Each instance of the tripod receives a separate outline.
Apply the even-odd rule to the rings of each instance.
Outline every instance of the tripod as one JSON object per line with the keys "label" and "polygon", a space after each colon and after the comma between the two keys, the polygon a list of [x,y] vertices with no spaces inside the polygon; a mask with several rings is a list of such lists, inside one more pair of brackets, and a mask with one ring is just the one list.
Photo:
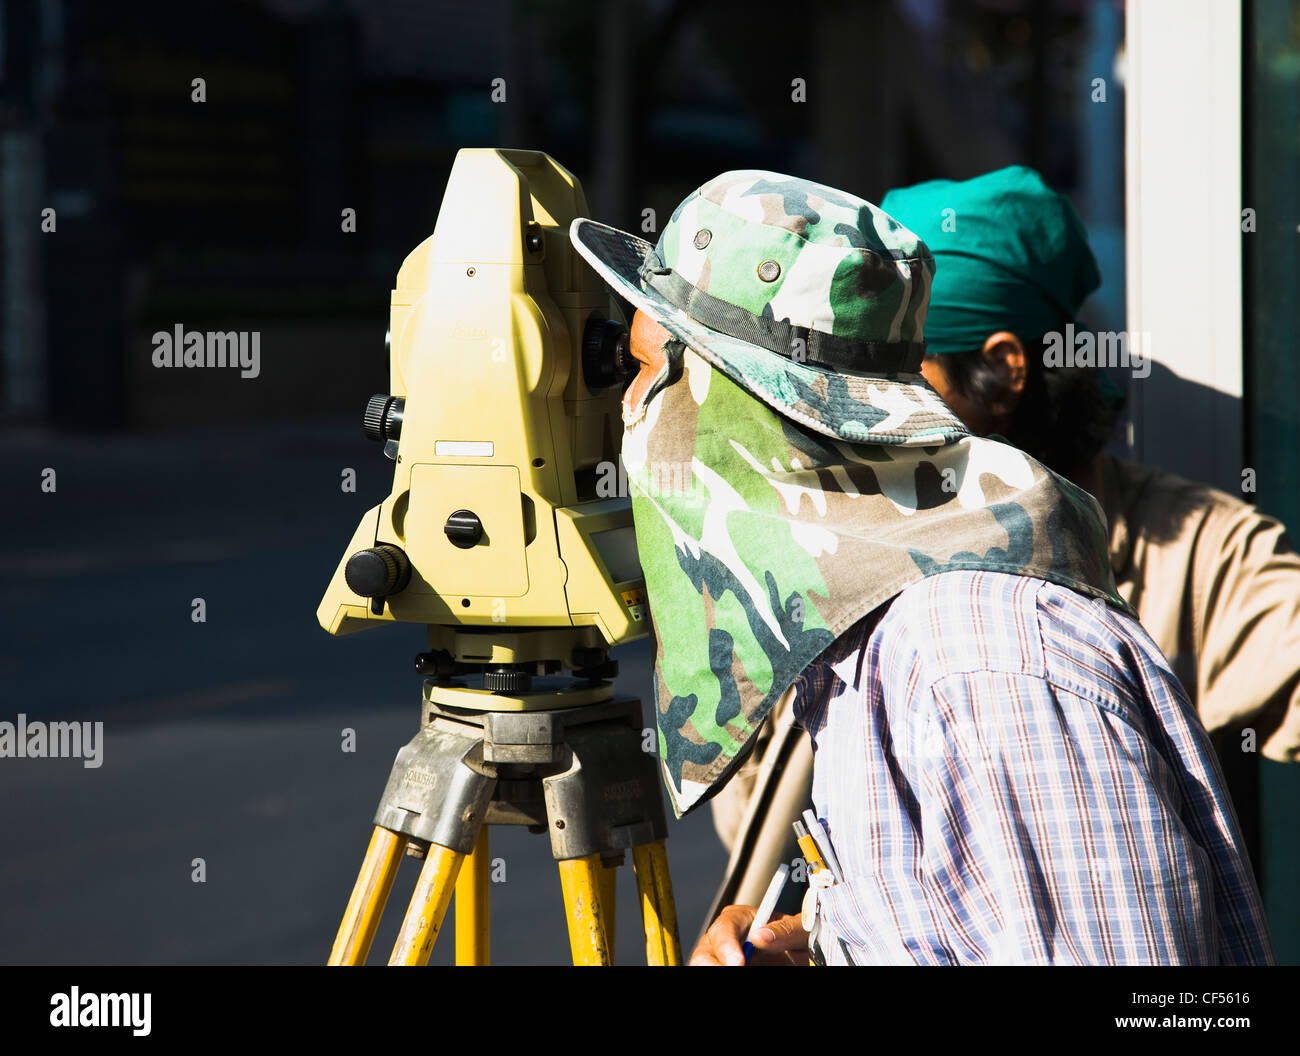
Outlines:
{"label": "tripod", "polygon": [[457,965],[487,965],[489,944],[489,825],[526,824],[535,832],[548,831],[559,870],[573,964],[611,965],[615,917],[615,871],[632,851],[649,965],[680,965],[681,952],[665,847],[666,825],[655,761],[641,749],[641,706],[633,697],[615,697],[610,682],[590,679],[560,685],[555,679],[533,690],[530,676],[506,666],[485,673],[485,689],[474,688],[445,677],[425,681],[421,731],[399,751],[375,817],[375,828],[331,953],[329,965],[357,965],[365,963],[404,851],[424,862],[389,965],[426,965],[454,893]]}

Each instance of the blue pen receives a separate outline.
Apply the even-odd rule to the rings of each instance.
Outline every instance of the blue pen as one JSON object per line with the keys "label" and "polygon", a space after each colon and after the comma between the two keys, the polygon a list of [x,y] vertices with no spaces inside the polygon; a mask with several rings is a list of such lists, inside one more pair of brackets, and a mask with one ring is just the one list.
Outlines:
{"label": "blue pen", "polygon": [[742,948],[746,966],[755,948],[752,939],[755,933],[769,922],[786,883],[790,870],[788,865],[782,864],[778,868],[759,906],[755,917]]}

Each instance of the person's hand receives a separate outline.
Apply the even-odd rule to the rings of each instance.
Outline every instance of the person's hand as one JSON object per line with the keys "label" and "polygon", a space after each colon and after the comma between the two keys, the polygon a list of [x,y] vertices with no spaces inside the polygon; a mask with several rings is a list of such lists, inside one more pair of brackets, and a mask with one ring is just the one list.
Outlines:
{"label": "person's hand", "polygon": [[[692,954],[689,962],[690,966],[741,966],[745,964],[742,947],[757,912],[754,906],[733,905],[725,908],[711,926]],[[774,918],[756,933],[753,940],[755,948],[749,962],[750,966],[808,965],[808,933],[803,930],[799,914]]]}

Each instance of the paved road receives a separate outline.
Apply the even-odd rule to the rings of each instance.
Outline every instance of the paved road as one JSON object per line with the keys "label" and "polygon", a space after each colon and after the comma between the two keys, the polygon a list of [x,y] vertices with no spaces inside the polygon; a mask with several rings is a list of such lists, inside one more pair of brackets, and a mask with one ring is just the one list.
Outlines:
{"label": "paved road", "polygon": [[[417,729],[419,681],[410,660],[423,644],[420,628],[402,626],[333,639],[316,626],[314,607],[361,513],[387,494],[391,467],[351,421],[100,437],[11,431],[0,433],[0,488],[8,511],[0,527],[0,718],[104,722],[102,766],[88,769],[77,759],[0,759],[0,962],[43,964],[320,963],[324,961],[368,838],[370,821],[395,752]],[[505,882],[492,885],[495,963],[565,964],[568,952],[557,877],[546,840],[520,829],[495,829],[492,855],[505,860]],[[685,943],[693,940],[725,859],[706,812],[670,825],[669,849]],[[618,960],[641,961],[631,868],[620,877]],[[621,693],[649,694],[649,650],[643,641],[619,649]],[[419,866],[405,862],[372,959],[388,949]],[[344,493],[338,485],[345,466],[358,470],[357,493]],[[434,953],[434,963],[451,963],[451,927]],[[192,599],[206,601],[207,622],[192,622]],[[356,752],[341,751],[343,728],[356,730]],[[57,491],[41,491],[42,470],[55,469]],[[206,882],[191,880],[195,858],[205,860]]]}

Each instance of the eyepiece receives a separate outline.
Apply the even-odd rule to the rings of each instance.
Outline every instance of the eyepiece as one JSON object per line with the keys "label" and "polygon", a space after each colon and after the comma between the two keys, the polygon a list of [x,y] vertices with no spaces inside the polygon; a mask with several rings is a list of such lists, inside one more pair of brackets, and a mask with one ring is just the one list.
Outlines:
{"label": "eyepiece", "polygon": [[627,328],[621,323],[601,317],[598,313],[594,313],[587,321],[584,331],[582,347],[582,363],[585,383],[590,390],[595,391],[621,384],[637,373],[639,366],[630,353]]}

